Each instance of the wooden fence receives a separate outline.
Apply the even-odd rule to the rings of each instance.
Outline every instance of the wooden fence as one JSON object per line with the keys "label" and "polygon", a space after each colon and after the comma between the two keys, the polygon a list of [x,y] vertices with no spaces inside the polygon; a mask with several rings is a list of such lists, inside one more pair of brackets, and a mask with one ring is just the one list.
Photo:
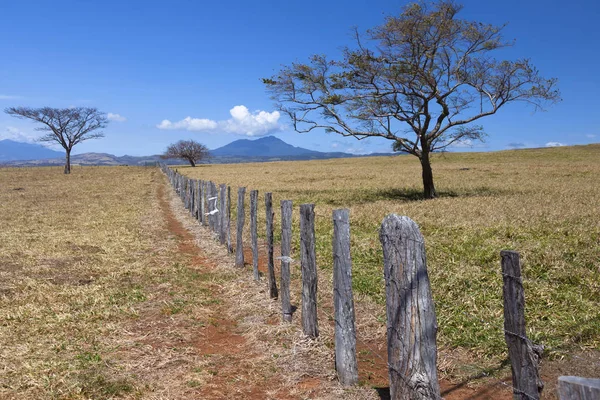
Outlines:
{"label": "wooden fence", "polygon": [[[386,296],[388,367],[391,399],[441,399],[437,373],[437,321],[427,270],[424,239],[416,223],[407,217],[391,214],[384,218],[379,234],[383,249]],[[539,399],[543,386],[539,373],[539,363],[544,347],[533,344],[526,335],[524,307],[525,301],[519,254],[513,251],[500,251],[503,282],[504,314],[504,333],[511,363],[513,396],[515,400]],[[333,295],[335,347],[335,367],[340,383],[346,386],[358,383],[355,317],[352,289],[352,263],[350,255],[350,232],[349,209],[333,210]],[[208,181],[191,179],[164,165],[160,166],[185,206],[201,225],[209,227],[214,233],[214,237],[232,253],[231,232],[231,188]],[[292,322],[293,312],[290,297],[290,275],[293,204],[291,200],[281,200],[281,262],[280,285],[278,289],[274,266],[272,193],[265,193],[266,232],[268,288],[270,298],[276,299],[280,296],[283,322]],[[300,258],[302,277],[301,325],[305,335],[312,338],[319,337],[317,298],[318,277],[316,261],[314,223],[315,219],[314,204],[301,204],[300,209]],[[559,395],[561,400],[600,399],[600,380],[575,377],[559,377]],[[244,268],[245,187],[239,187],[237,202],[235,267]],[[258,266],[258,190],[250,190],[250,229],[253,277],[260,281]]]}

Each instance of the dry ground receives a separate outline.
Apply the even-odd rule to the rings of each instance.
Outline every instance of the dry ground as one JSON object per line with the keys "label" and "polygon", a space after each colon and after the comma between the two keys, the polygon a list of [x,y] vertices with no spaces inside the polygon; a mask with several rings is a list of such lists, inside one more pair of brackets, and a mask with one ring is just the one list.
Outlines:
{"label": "dry ground", "polygon": [[331,351],[322,341],[308,341],[299,334],[298,325],[280,324],[277,304],[267,298],[263,285],[255,283],[246,272],[232,269],[233,260],[185,212],[157,168],[96,168],[76,168],[71,176],[63,176],[58,168],[16,169],[0,170],[0,371],[0,399],[102,399],[117,398],[162,399],[227,399],[377,398],[376,392],[368,387],[343,390],[333,378]]}
{"label": "dry ground", "polygon": [[[330,318],[328,268],[322,268],[320,288],[323,294],[320,311],[321,340],[307,341],[299,332],[297,317],[293,325],[281,324],[278,303],[267,299],[266,284],[252,282],[250,272],[231,269],[234,260],[183,209],[157,168],[76,168],[72,176],[63,176],[59,168],[0,169],[0,399],[43,399],[126,398],[155,399],[224,398],[272,399],[335,398],[377,399],[385,395],[385,330],[376,296],[358,293],[357,301],[362,387],[344,390],[336,384],[332,367],[332,330]],[[494,378],[471,387],[480,375],[482,365],[496,366],[493,357],[480,362],[481,353],[464,346],[447,347],[440,354],[440,367],[446,379],[442,383],[446,399],[487,398],[510,398],[510,391]],[[543,372],[552,382],[556,375],[577,372],[598,375],[597,353],[590,353],[598,339],[593,333],[577,353],[571,349],[563,357],[544,364]],[[419,202],[390,198],[374,201],[373,211],[388,203],[411,208]],[[586,370],[574,368],[575,356],[583,358]],[[592,208],[582,212],[597,213],[598,204],[590,202]],[[247,179],[254,179],[253,166],[248,166]],[[327,214],[329,209],[320,205],[317,212]],[[583,259],[594,251],[594,241]],[[594,172],[597,166],[591,163],[587,170]],[[292,299],[297,304],[297,285]],[[354,251],[361,248],[356,237]],[[368,240],[363,250],[374,244]],[[370,386],[383,387],[378,392]]]}
{"label": "dry ground", "polygon": [[[600,355],[600,237],[600,145],[576,147],[484,153],[440,154],[434,158],[434,173],[441,198],[431,201],[421,201],[420,166],[414,157],[406,156],[316,161],[218,165],[204,165],[198,168],[178,167],[178,171],[192,177],[232,185],[232,199],[238,186],[273,193],[275,205],[284,199],[293,199],[296,209],[300,203],[316,203],[317,262],[322,274],[320,286],[322,310],[330,303],[332,209],[345,207],[351,209],[353,271],[355,293],[365,309],[359,311],[358,339],[368,344],[382,342],[385,332],[375,327],[384,324],[383,303],[382,258],[378,235],[379,226],[384,216],[391,212],[409,216],[419,223],[426,240],[428,262],[439,325],[440,365],[443,376],[456,381],[488,375],[503,377],[508,373],[502,322],[502,282],[499,251],[512,248],[522,254],[527,304],[528,336],[546,347],[544,367],[551,392],[555,374],[600,376]],[[259,233],[264,230],[264,210],[259,208]],[[298,255],[299,241],[296,227],[293,253]],[[368,322],[360,326],[365,315]],[[376,353],[367,348],[363,353]]]}

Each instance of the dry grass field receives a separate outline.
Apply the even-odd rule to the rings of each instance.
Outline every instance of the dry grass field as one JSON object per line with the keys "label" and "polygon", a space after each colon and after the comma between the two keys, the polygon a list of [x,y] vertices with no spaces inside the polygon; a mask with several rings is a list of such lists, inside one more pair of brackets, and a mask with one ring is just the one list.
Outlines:
{"label": "dry grass field", "polygon": [[63,175],[61,168],[0,168],[0,399],[257,399],[347,398],[352,399],[376,399],[376,392],[367,387],[343,390],[333,378],[331,353],[323,341],[311,342],[301,336],[297,325],[278,324],[278,307],[244,271],[232,269],[233,258],[212,240],[210,233],[192,220],[158,168],[122,167],[76,167],[70,176]]}
{"label": "dry grass field", "polygon": [[[294,200],[296,217],[300,203],[316,203],[316,226],[318,265],[324,271],[331,269],[331,210],[348,207],[351,211],[353,271],[355,293],[366,295],[380,305],[379,320],[384,323],[383,303],[382,254],[377,232],[384,216],[391,213],[409,216],[419,224],[426,241],[428,262],[439,327],[438,343],[445,349],[466,348],[472,355],[498,361],[507,357],[503,333],[502,288],[499,252],[505,248],[521,252],[525,281],[528,334],[534,341],[546,345],[546,357],[555,359],[586,350],[598,350],[600,345],[600,160],[600,145],[483,153],[437,154],[434,160],[434,174],[440,198],[432,201],[421,201],[420,167],[415,157],[403,156],[316,161],[218,165],[203,165],[197,168],[179,167],[178,171],[188,176],[231,185],[235,203],[237,186],[273,192],[275,206],[283,199]],[[264,230],[264,202],[260,202],[259,227]],[[294,252],[299,253],[299,232],[296,228]]]}
{"label": "dry grass field", "polygon": [[[552,398],[552,382],[558,374],[600,375],[600,362],[600,145],[580,147],[491,153],[437,155],[433,163],[440,199],[420,201],[419,163],[409,156],[295,162],[177,167],[188,176],[231,184],[234,200],[236,186],[274,192],[274,204],[289,198],[295,203],[294,259],[299,257],[298,204],[316,202],[321,338],[313,342],[301,337],[298,316],[292,325],[280,323],[279,303],[268,300],[264,281],[255,284],[247,270],[232,269],[233,257],[187,214],[157,168],[115,167],[76,167],[69,177],[58,168],[26,168],[0,169],[0,399],[188,399],[192,398],[289,399],[319,398],[378,399],[378,393],[369,387],[386,385],[382,266],[378,231],[382,218],[390,212],[411,216],[420,226],[426,242],[429,269],[438,319],[442,384],[445,399],[511,398],[504,385],[485,382],[479,398],[468,388],[483,371],[492,374],[506,357],[502,327],[502,306],[499,250],[517,249],[523,256],[529,336],[546,346],[548,360],[541,369],[549,385],[545,393]],[[331,310],[331,209],[351,208],[353,270],[357,310],[361,387],[345,389],[336,384],[333,368]],[[298,305],[299,267],[294,263],[293,302]],[[259,228],[264,237],[264,207],[259,202]],[[505,378],[506,368],[495,376]]]}

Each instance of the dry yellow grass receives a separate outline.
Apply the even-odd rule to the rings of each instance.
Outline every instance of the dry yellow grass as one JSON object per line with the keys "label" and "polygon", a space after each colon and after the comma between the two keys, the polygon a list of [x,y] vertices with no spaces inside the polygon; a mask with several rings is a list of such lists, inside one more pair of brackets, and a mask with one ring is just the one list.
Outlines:
{"label": "dry yellow grass", "polygon": [[[211,239],[210,233],[195,223],[166,184],[166,179],[157,168],[88,167],[76,168],[71,176],[64,176],[58,168],[0,169],[0,398],[5,399],[148,399],[235,398],[336,398],[375,399],[375,392],[368,388],[343,389],[332,379],[331,352],[323,342],[308,342],[298,335],[298,326],[278,324],[277,304],[266,297],[262,285],[254,283],[246,272],[232,269],[233,259]],[[174,209],[176,219],[197,236],[183,233],[168,209]],[[217,344],[209,333],[222,329],[225,336]],[[301,384],[308,377],[314,377],[316,384],[308,386]]]}
{"label": "dry yellow grass", "polygon": [[[197,168],[178,167],[178,171],[192,177],[231,185],[233,194],[238,186],[273,192],[275,206],[283,199],[293,199],[296,207],[302,203],[316,203],[318,266],[325,271],[331,269],[331,211],[336,208],[350,208],[354,267],[354,286],[357,293],[366,295],[383,305],[382,261],[377,229],[387,213],[407,215],[419,223],[426,240],[428,261],[440,329],[439,342],[445,348],[462,347],[480,355],[497,359],[506,357],[502,325],[502,307],[499,251],[503,249],[519,250],[523,258],[527,307],[528,332],[534,341],[544,343],[550,356],[561,356],[573,351],[600,347],[600,244],[600,145],[483,153],[439,154],[434,159],[434,173],[440,198],[432,201],[421,201],[420,167],[415,157],[405,156],[298,162],[281,162],[221,165],[204,165]],[[259,203],[260,231],[264,230],[263,203]],[[299,247],[296,229],[295,255]],[[381,305],[379,317],[383,323],[383,309]]]}
{"label": "dry yellow grass", "polygon": [[[153,393],[154,398],[183,398],[198,355],[189,343],[180,339],[192,333],[186,324],[202,324],[210,313],[202,304],[210,298],[207,289],[202,289],[203,281],[210,278],[197,273],[185,265],[189,260],[179,254],[174,241],[166,228],[156,195],[157,188],[165,182],[156,168],[76,168],[72,176],[64,176],[58,168],[0,169],[0,357],[0,397],[13,399],[50,398],[76,399],[125,397],[140,398],[145,393]],[[173,359],[178,360],[177,366],[166,367]],[[158,379],[165,371],[170,375],[167,379]]]}

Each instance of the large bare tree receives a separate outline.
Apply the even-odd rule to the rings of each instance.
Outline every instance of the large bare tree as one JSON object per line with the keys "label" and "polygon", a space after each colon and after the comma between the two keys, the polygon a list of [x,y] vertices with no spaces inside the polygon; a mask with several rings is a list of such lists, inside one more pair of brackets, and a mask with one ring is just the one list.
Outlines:
{"label": "large bare tree", "polygon": [[173,144],[169,145],[167,149],[161,158],[166,159],[174,158],[179,159],[183,159],[189,162],[192,167],[195,167],[197,162],[209,158],[210,154],[208,148],[204,145],[192,140],[181,140]]}
{"label": "large bare tree", "polygon": [[503,27],[458,19],[457,15],[462,7],[448,0],[431,4],[420,2],[407,5],[399,16],[387,17],[383,24],[368,31],[365,38],[355,31],[356,47],[345,49],[341,60],[329,60],[323,55],[314,55],[308,63],[294,63],[281,69],[276,75],[263,80],[280,110],[289,115],[297,132],[306,132],[318,129],[360,139],[382,137],[393,141],[393,149],[414,155],[421,161],[424,198],[433,198],[437,196],[433,178],[430,154],[457,143],[467,143],[484,138],[483,127],[471,124],[486,116],[494,114],[507,103],[525,102],[537,109],[560,100],[560,94],[556,87],[556,79],[544,79],[528,59],[512,61],[494,59],[491,53],[514,44],[503,39],[502,32]]}
{"label": "large bare tree", "polygon": [[76,107],[63,109],[47,107],[40,108],[20,107],[12,107],[5,110],[7,114],[23,119],[30,119],[43,125],[35,130],[49,132],[37,140],[44,142],[55,142],[62,146],[66,153],[66,160],[64,170],[64,174],[70,174],[71,170],[71,152],[74,146],[86,140],[100,138],[105,135],[98,130],[105,128],[108,122],[106,115],[95,108]]}

